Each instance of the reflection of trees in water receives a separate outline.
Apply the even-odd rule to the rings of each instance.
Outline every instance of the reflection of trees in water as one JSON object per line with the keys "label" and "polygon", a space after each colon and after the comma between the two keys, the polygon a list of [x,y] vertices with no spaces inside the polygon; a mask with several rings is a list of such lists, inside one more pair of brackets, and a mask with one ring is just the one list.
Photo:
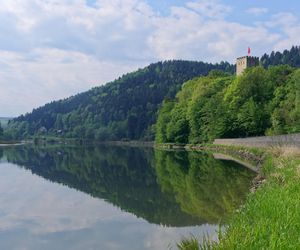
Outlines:
{"label": "reflection of trees in water", "polygon": [[177,152],[155,151],[155,155],[158,180],[164,192],[174,194],[183,211],[211,223],[216,223],[233,211],[239,206],[249,191],[251,180],[255,174],[243,167],[235,163],[217,160],[211,155],[193,152],[187,152],[183,151]]}
{"label": "reflection of trees in water", "polygon": [[43,148],[31,146],[16,147],[6,148],[4,153],[10,162],[12,162],[31,170],[33,173],[52,181],[60,183],[84,192],[96,197],[101,198],[125,210],[145,219],[151,223],[160,224],[171,226],[183,226],[200,225],[203,221],[182,211],[173,194],[163,193],[157,183],[155,169],[152,167],[154,163],[153,149],[141,150],[136,148],[104,146],[92,147],[74,147],[48,146]]}

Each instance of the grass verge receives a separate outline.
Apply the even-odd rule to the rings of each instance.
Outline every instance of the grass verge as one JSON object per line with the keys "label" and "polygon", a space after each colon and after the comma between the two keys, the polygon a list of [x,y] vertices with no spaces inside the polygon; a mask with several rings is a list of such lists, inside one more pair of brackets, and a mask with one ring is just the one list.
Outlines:
{"label": "grass verge", "polygon": [[234,215],[231,219],[225,232],[220,234],[218,243],[211,243],[202,245],[196,244],[194,239],[191,239],[192,248],[184,247],[189,245],[187,239],[184,239],[184,245],[179,243],[178,248],[182,250],[188,249],[300,249],[300,149],[291,147],[280,147],[280,148],[267,149],[261,169],[261,174],[266,179],[254,193],[250,193],[245,203]]}

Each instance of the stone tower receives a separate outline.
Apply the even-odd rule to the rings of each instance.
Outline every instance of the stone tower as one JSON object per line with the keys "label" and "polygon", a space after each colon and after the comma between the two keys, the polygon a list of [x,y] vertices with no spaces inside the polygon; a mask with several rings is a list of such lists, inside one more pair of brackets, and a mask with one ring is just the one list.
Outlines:
{"label": "stone tower", "polygon": [[245,56],[237,58],[236,65],[236,73],[237,75],[241,75],[246,68],[257,66],[259,65],[259,59],[258,57],[248,56]]}

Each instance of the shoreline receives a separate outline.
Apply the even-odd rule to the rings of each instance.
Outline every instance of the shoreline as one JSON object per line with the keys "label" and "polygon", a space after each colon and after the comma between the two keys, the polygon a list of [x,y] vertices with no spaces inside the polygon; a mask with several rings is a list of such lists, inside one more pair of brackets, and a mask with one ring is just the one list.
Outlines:
{"label": "shoreline", "polygon": [[[192,249],[259,249],[263,248],[280,249],[295,249],[300,246],[299,232],[300,224],[300,215],[298,209],[300,206],[300,149],[296,147],[283,146],[264,148],[256,148],[247,146],[206,144],[207,145],[175,144],[156,144],[153,142],[131,141],[114,141],[106,142],[69,140],[48,138],[40,140],[40,143],[64,143],[69,144],[73,143],[83,145],[97,145],[104,144],[109,145],[139,147],[149,147],[161,150],[171,150],[204,151],[212,153],[218,159],[236,161],[256,172],[257,176],[253,180],[252,187],[245,202],[232,216],[229,220],[227,230],[220,233],[220,237],[218,243],[207,240],[203,242],[198,241],[193,238],[189,240],[185,238],[184,241],[188,241],[195,247]],[[0,146],[12,146],[21,145],[33,141],[11,142],[4,144],[1,142]],[[284,235],[281,231],[284,226]]]}
{"label": "shoreline", "polygon": [[169,143],[167,144],[156,144],[155,147],[162,150],[180,150],[199,151],[204,150],[214,153],[217,158],[232,160],[237,161],[244,166],[252,168],[252,165],[247,166],[249,161],[256,166],[253,170],[258,174],[253,180],[251,189],[245,202],[232,216],[229,221],[227,230],[220,233],[220,237],[218,242],[212,242],[208,239],[202,240],[197,240],[197,237],[185,238],[177,244],[182,247],[187,243],[188,248],[179,248],[184,250],[193,249],[260,249],[264,248],[277,249],[298,249],[300,245],[299,231],[300,225],[300,215],[298,209],[300,205],[300,145],[281,144],[266,146],[255,145],[256,147],[248,145],[222,145],[218,144],[206,145],[175,144]]}
{"label": "shoreline", "polygon": [[23,145],[29,142],[23,141],[0,141],[0,147],[9,146],[14,146]]}
{"label": "shoreline", "polygon": [[299,231],[300,225],[300,215],[298,209],[300,205],[300,149],[296,147],[281,146],[277,147],[260,149],[248,147],[228,146],[218,146],[229,151],[234,150],[241,152],[248,149],[252,154],[257,155],[257,159],[261,158],[258,176],[253,181],[253,186],[243,206],[235,212],[229,221],[228,226],[225,232],[220,232],[220,237],[218,242],[212,242],[208,240],[200,241],[194,239],[185,239],[180,244],[188,242],[190,249],[260,249],[264,248],[277,249],[298,249],[300,245]]}
{"label": "shoreline", "polygon": [[167,150],[174,151],[178,150],[195,151],[199,152],[204,151],[209,152],[216,155],[224,160],[232,160],[239,163],[244,166],[249,168],[253,171],[259,173],[265,157],[266,148],[257,148],[242,146],[230,146],[211,144],[195,145],[197,144],[176,144],[169,143],[165,144],[154,144],[154,148],[161,150]]}

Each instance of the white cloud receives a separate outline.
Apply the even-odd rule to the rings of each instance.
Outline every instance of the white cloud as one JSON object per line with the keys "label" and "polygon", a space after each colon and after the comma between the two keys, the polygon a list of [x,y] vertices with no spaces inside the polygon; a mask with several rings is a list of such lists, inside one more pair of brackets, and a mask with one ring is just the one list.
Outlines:
{"label": "white cloud", "polygon": [[37,107],[53,100],[67,97],[89,89],[95,86],[101,85],[137,68],[137,65],[123,63],[103,61],[98,60],[92,56],[78,52],[66,51],[55,49],[40,48],[34,50],[30,53],[23,55],[13,52],[0,51],[0,90],[0,108],[1,112],[4,116],[17,115],[17,112],[23,113],[31,111],[32,108]]}
{"label": "white cloud", "polygon": [[224,5],[219,3],[219,1],[215,0],[200,0],[202,1],[198,1],[188,2],[186,5],[187,7],[197,12],[198,13],[202,16],[203,16],[215,19],[220,19],[224,17],[228,14],[229,14],[232,8],[229,6]]}
{"label": "white cloud", "polygon": [[271,21],[266,22],[266,26],[268,27],[280,29],[283,35],[281,39],[274,45],[274,49],[276,50],[280,50],[281,51],[285,49],[288,49],[292,46],[298,45],[299,47],[300,35],[300,24],[299,20],[296,16],[291,13],[279,13],[271,17]]}
{"label": "white cloud", "polygon": [[255,7],[251,8],[247,9],[247,11],[245,12],[255,15],[262,15],[267,13],[270,11],[266,8],[262,8]]}
{"label": "white cloud", "polygon": [[265,22],[266,27],[273,28],[284,28],[289,27],[298,23],[298,19],[294,14],[287,12],[281,12],[283,13],[278,13],[272,16],[271,17],[269,21]]}
{"label": "white cloud", "polygon": [[177,7],[172,9],[171,15],[167,18],[163,17],[157,19],[157,25],[155,30],[148,41],[151,49],[155,51],[157,58],[164,59],[183,58],[197,60],[206,60],[210,62],[217,62],[223,60],[233,61],[237,55],[245,53],[248,46],[257,47],[257,53],[263,53],[267,48],[271,47],[280,38],[277,34],[269,32],[266,27],[254,26],[248,26],[224,20],[216,19],[206,19],[201,15],[188,8],[182,7]]}
{"label": "white cloud", "polygon": [[[236,56],[244,54],[248,46],[252,47],[253,52],[258,55],[268,52],[273,49],[287,47],[299,41],[299,21],[295,16],[289,13],[279,13],[263,24],[243,24],[229,20],[233,8],[224,4],[220,1],[196,0],[187,2],[182,7],[174,6],[170,8],[170,14],[164,16],[150,7],[146,0],[98,0],[92,7],[87,5],[84,0],[36,0],[28,1],[24,0],[8,1],[0,0],[1,7],[0,12],[0,53],[1,57],[0,80],[0,116],[7,115],[15,115],[28,111],[37,106],[52,100],[68,96],[96,85],[102,84],[117,77],[121,74],[143,66],[151,62],[168,59],[189,59],[215,62],[226,60],[233,62]],[[253,13],[267,13],[265,9],[252,8],[247,10]]]}

